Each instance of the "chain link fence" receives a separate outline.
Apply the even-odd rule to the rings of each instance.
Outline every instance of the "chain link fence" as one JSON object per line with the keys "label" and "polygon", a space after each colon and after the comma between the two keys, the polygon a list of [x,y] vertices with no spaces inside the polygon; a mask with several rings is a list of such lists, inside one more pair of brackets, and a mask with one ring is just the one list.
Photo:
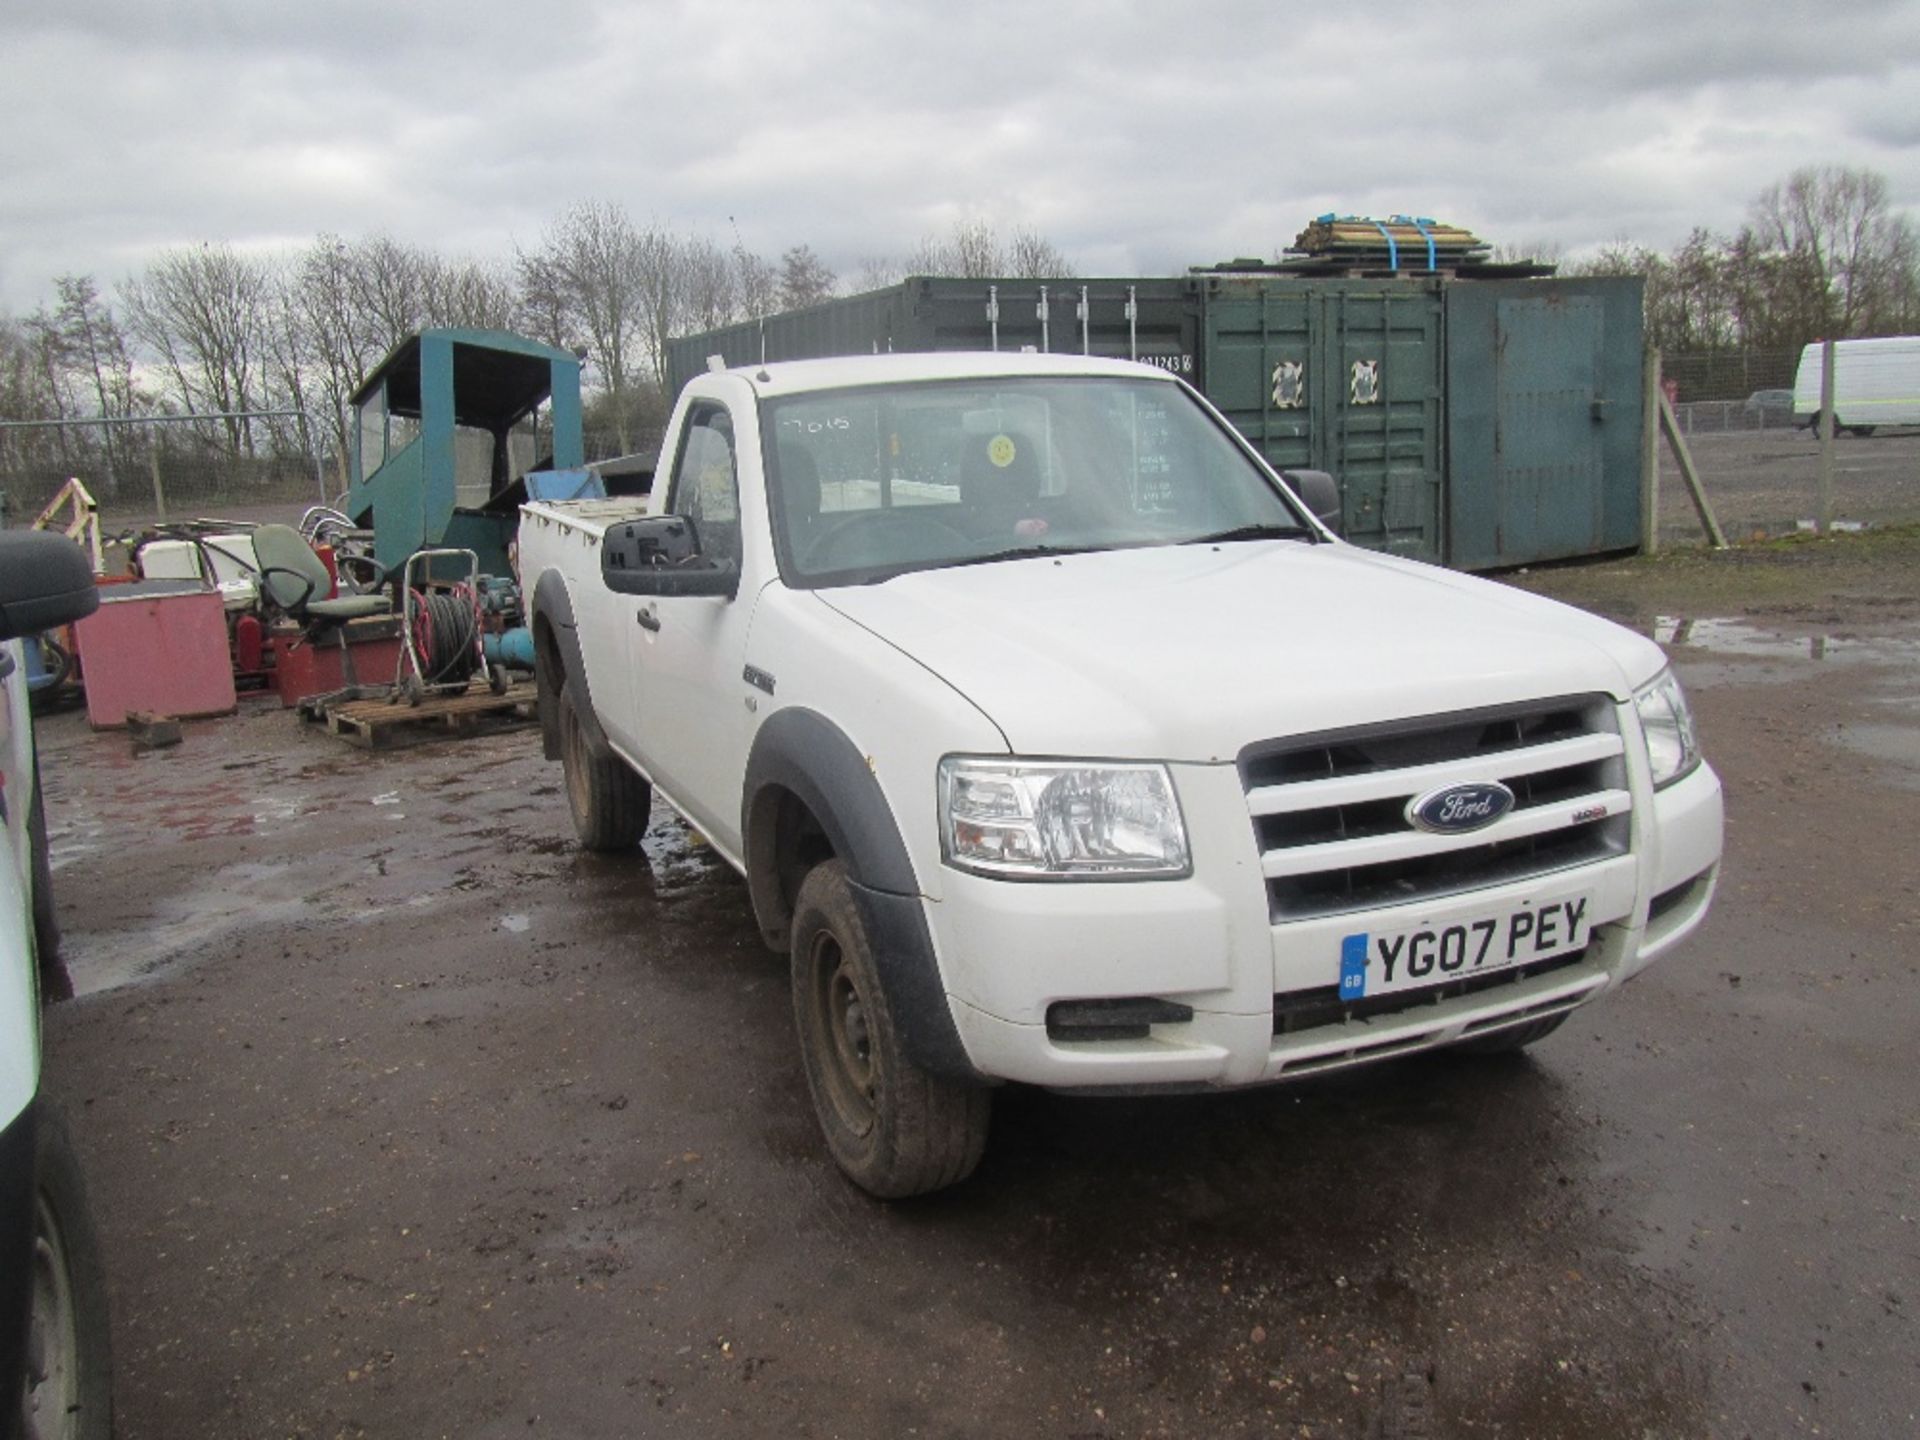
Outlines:
{"label": "chain link fence", "polygon": [[[0,428],[0,496],[7,525],[29,524],[72,477],[82,479],[99,504],[103,532],[119,536],[168,520],[219,518],[250,522],[295,521],[309,505],[340,500],[345,474],[331,455],[318,461],[303,452],[233,454],[220,431],[170,421],[109,426],[79,421],[60,427]],[[1818,442],[1808,430],[1791,425],[1791,417],[1732,399],[1685,400],[1675,409],[1693,458],[1724,531],[1735,541],[1808,529],[1817,508]],[[1920,523],[1920,430],[1888,429],[1869,437],[1846,435],[1836,440],[1835,515],[1840,526]],[[1675,460],[1663,443],[1659,520],[1662,545],[1699,543],[1702,534]],[[648,463],[657,458],[661,435],[654,429],[630,433],[624,445],[615,430],[594,428],[583,436],[589,465],[633,455]],[[1745,377],[1766,374],[1750,356],[1748,368],[1724,370]],[[1681,356],[1663,368],[1686,370],[1693,357]]]}
{"label": "chain link fence", "polygon": [[1663,355],[1662,375],[1672,388],[1672,397],[1676,406],[1707,402],[1743,402],[1758,392],[1793,389],[1800,351],[1790,349],[1747,349]]}
{"label": "chain link fence", "polygon": [[[1792,395],[1801,351],[1772,349],[1663,355],[1660,370],[1673,402],[1676,420],[1723,532],[1734,542],[1811,530],[1818,509],[1819,441],[1803,417],[1795,420]],[[1834,520],[1841,529],[1920,523],[1920,429],[1883,429],[1869,437],[1843,433],[1835,441]],[[1661,443],[1660,536],[1662,544],[1698,543],[1704,536],[1674,458],[1665,442]]]}
{"label": "chain link fence", "polygon": [[[1818,507],[1819,442],[1809,431],[1720,432],[1689,435],[1688,448],[1710,502],[1728,540],[1733,543],[1812,530]],[[1834,515],[1837,530],[1920,523],[1920,429],[1881,431],[1870,437],[1843,435],[1835,440]],[[1699,544],[1704,537],[1677,464],[1664,441],[1661,447],[1660,532],[1662,546]]]}
{"label": "chain link fence", "polygon": [[[107,422],[96,420],[0,425],[0,518],[12,526],[30,523],[72,478],[79,478],[98,503],[102,528],[109,533],[124,533],[166,521],[211,517],[250,521],[293,520],[314,504],[339,504],[347,486],[346,471],[333,454],[317,457],[289,442],[302,427],[297,416],[276,435],[255,416],[249,426],[229,430],[223,421],[190,421],[183,417]],[[613,429],[593,429],[584,433],[584,458],[589,465],[633,455],[651,462],[661,445],[659,429],[630,432],[625,444]],[[308,426],[305,433],[327,434],[320,426]],[[272,418],[288,421],[284,412],[271,412]]]}
{"label": "chain link fence", "polygon": [[205,515],[255,520],[293,516],[341,489],[338,465],[284,444],[262,421],[288,419],[287,412],[262,412],[258,415],[194,419],[187,417],[0,424],[0,499],[7,524],[29,524],[60,492],[69,479],[80,479],[97,503],[103,531],[114,533]]}

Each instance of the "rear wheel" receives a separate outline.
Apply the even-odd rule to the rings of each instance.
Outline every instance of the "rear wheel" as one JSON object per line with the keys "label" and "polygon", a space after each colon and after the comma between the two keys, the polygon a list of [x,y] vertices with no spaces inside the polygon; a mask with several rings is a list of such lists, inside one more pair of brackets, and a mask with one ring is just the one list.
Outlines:
{"label": "rear wheel", "polygon": [[113,1429],[111,1347],[107,1299],[98,1243],[88,1212],[80,1172],[59,1113],[43,1103],[36,1118],[36,1180],[34,1226],[29,1264],[31,1290],[27,1366],[22,1395],[22,1433],[26,1440],[109,1440]]}
{"label": "rear wheel", "polygon": [[1528,1047],[1552,1034],[1564,1024],[1571,1012],[1557,1014],[1459,1042],[1453,1048],[1457,1053],[1480,1055],[1513,1053]]}
{"label": "rear wheel", "polygon": [[802,1055],[814,1107],[833,1158],[854,1183],[880,1199],[900,1198],[942,1189],[970,1176],[985,1149],[992,1097],[985,1088],[946,1081],[921,1069],[903,1052],[860,911],[842,862],[830,859],[808,872],[795,901],[791,949],[793,994]]}
{"label": "rear wheel", "polygon": [[571,684],[562,685],[556,707],[566,794],[575,830],[582,846],[591,851],[611,851],[634,847],[646,829],[651,805],[651,786],[618,756],[597,748],[588,737],[576,707]]}

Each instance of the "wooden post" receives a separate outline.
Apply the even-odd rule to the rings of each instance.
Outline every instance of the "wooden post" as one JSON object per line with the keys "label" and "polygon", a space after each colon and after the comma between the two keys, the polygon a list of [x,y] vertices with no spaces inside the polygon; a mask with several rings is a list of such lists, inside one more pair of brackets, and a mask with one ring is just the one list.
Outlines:
{"label": "wooden post", "polygon": [[163,485],[160,453],[161,447],[156,436],[150,447],[150,473],[157,520],[162,522],[166,521],[166,499]]}
{"label": "wooden post", "polygon": [[1665,394],[1662,390],[1659,396],[1661,422],[1703,528],[1715,549],[1727,549],[1728,544],[1713,512],[1683,436],[1673,409]]}
{"label": "wooden post", "polygon": [[1641,520],[1642,540],[1641,553],[1649,555],[1657,553],[1659,548],[1659,500],[1660,478],[1659,428],[1661,388],[1661,356],[1656,348],[1648,344],[1643,351],[1643,396]]}
{"label": "wooden post", "polygon": [[1837,424],[1835,413],[1835,341],[1829,339],[1822,341],[1822,362],[1816,526],[1817,533],[1825,537],[1830,531],[1832,519],[1835,458],[1834,449]]}

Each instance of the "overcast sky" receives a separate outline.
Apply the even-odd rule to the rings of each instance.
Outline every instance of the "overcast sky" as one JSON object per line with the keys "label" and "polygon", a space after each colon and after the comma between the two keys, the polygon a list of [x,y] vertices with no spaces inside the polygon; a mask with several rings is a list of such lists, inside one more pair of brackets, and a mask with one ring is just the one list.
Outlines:
{"label": "overcast sky", "polygon": [[1272,0],[1134,4],[1073,0],[734,0],[730,4],[584,0],[7,0],[0,8],[0,309],[22,314],[49,296],[54,275],[88,271],[109,287],[165,247],[210,242],[268,251],[296,249],[321,232],[389,235],[456,255],[507,260],[574,201],[615,200],[635,216],[773,254],[805,241],[849,279],[863,257],[898,254],[962,216],[1039,230],[1087,274],[1155,274],[1235,255],[1271,255],[1318,213],[1416,213],[1468,226],[1490,242],[1584,249],[1621,237],[1668,249],[1696,225],[1735,228],[1759,190],[1801,164],[1843,163],[1882,171],[1897,205],[1920,217],[1920,0],[1645,0],[1319,5]]}

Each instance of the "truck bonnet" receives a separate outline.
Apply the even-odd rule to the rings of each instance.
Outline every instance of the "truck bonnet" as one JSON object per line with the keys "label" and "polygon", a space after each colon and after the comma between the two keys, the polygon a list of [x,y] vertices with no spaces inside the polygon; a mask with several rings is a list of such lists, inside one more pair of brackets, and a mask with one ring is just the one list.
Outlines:
{"label": "truck bonnet", "polygon": [[1554,696],[1605,692],[1621,699],[1660,670],[1663,655],[1651,641],[1590,614],[1496,584],[1347,547],[1281,541],[1124,550],[923,571],[875,585],[816,591],[818,598],[943,676],[1000,726],[1017,753],[1222,762],[1261,739]]}

